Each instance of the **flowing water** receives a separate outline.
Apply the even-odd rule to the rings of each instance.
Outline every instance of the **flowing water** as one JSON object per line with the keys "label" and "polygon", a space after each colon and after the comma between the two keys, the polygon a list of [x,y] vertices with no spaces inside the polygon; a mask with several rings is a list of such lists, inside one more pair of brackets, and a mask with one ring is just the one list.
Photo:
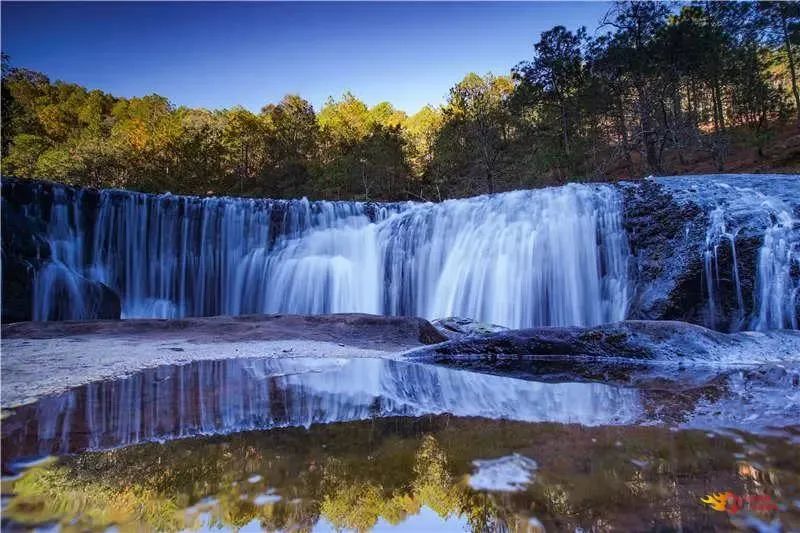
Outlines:
{"label": "flowing water", "polygon": [[[624,210],[619,189],[606,185],[573,185],[447,201],[440,204],[283,201],[254,199],[157,196],[110,190],[95,192],[52,187],[51,208],[42,200],[28,205],[26,215],[33,221],[46,221],[44,235],[51,248],[51,260],[37,272],[33,293],[33,315],[36,320],[93,318],[98,315],[98,281],[120,294],[123,318],[169,318],[226,314],[360,312],[428,317],[462,316],[510,327],[549,325],[591,325],[624,319],[635,287],[627,235],[622,224]],[[800,186],[798,176],[710,176],[657,179],[677,198],[698,203],[705,211],[705,240],[701,247],[706,304],[705,325],[724,330],[798,328],[800,301],[800,226],[797,208]],[[741,239],[757,239],[760,253],[742,267]],[[736,287],[732,295],[722,295],[721,282]],[[756,279],[745,291],[743,280]]]}
{"label": "flowing water", "polygon": [[[707,304],[705,325],[712,328],[733,331],[741,330],[798,329],[800,313],[800,202],[800,176],[790,175],[719,175],[701,179],[686,177],[658,178],[658,182],[667,186],[678,198],[689,199],[705,207],[707,211],[707,222],[703,250],[704,286]],[[751,236],[759,241],[758,252],[755,266],[751,313],[747,317],[742,284],[741,259],[737,254],[737,240]],[[736,306],[727,323],[721,323],[720,282],[728,279],[734,288]],[[720,268],[719,254],[722,248],[730,250],[730,260],[726,270]]]}
{"label": "flowing water", "polygon": [[[362,312],[432,317],[458,315],[515,327],[538,325],[586,325],[619,320],[625,317],[627,301],[627,240],[621,225],[621,209],[617,192],[609,186],[592,187],[573,185],[555,189],[525,191],[433,204],[391,204],[380,206],[355,202],[318,202],[153,196],[115,191],[101,191],[94,215],[82,193],[71,196],[56,188],[46,233],[54,260],[36,278],[34,319],[84,318],[91,315],[91,304],[81,292],[81,279],[100,281],[121,294],[123,317],[173,317],[276,312],[305,313]],[[36,218],[48,218],[44,213],[29,213]]]}

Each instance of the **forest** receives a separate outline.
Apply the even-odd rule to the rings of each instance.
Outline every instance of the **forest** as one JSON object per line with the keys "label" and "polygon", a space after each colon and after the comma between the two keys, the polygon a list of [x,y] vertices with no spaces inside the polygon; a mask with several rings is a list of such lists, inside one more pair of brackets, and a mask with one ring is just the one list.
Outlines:
{"label": "forest", "polygon": [[47,179],[78,185],[188,194],[375,200],[436,200],[575,181],[607,180],[705,170],[723,173],[743,158],[756,169],[800,172],[800,91],[797,73],[800,42],[800,4],[793,2],[700,2],[675,5],[656,2],[621,2],[614,5],[595,29],[552,27],[532,43],[530,58],[522,58],[508,74],[468,74],[451,88],[443,106],[427,106],[410,116],[386,101],[370,107],[351,93],[329,99],[319,111],[295,93],[254,113],[242,107],[217,110],[178,107],[159,94],[124,99],[11,65],[14,58],[2,57],[2,174]]}

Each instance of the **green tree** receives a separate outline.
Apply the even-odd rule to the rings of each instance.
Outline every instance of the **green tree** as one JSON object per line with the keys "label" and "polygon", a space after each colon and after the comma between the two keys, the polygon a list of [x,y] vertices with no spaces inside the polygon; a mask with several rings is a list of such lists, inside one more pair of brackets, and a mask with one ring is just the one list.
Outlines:
{"label": "green tree", "polygon": [[43,137],[26,133],[21,133],[14,136],[11,142],[11,147],[9,151],[9,155],[3,158],[3,162],[4,172],[10,175],[15,175],[35,177],[40,177],[37,171],[38,158],[48,150],[49,142]]}
{"label": "green tree", "polygon": [[[450,90],[448,101],[443,110],[443,125],[434,146],[435,162],[439,182],[460,175],[468,181],[460,184],[475,192],[495,192],[498,182],[507,178],[503,173],[506,154],[513,128],[512,123],[513,119],[508,104],[514,85],[510,77],[489,75],[483,76],[471,73]],[[478,184],[475,180],[481,180],[483,184]]]}
{"label": "green tree", "polygon": [[270,134],[265,138],[269,163],[262,169],[262,177],[265,182],[264,192],[275,196],[297,196],[314,193],[310,188],[315,162],[319,153],[320,130],[314,110],[311,104],[297,95],[287,95],[276,105],[271,104],[262,108],[262,114],[269,125]]}
{"label": "green tree", "polygon": [[800,123],[800,91],[798,84],[796,62],[797,62],[796,51],[800,43],[800,5],[796,2],[759,2],[758,7],[764,21],[766,43],[771,45],[783,47],[787,64],[798,123]]}
{"label": "green tree", "polygon": [[259,172],[265,159],[265,139],[269,125],[260,117],[241,107],[235,107],[224,114],[225,122],[223,134],[223,140],[226,150],[226,164],[235,180],[237,193],[242,194],[245,190],[249,192],[257,187],[255,179]]}

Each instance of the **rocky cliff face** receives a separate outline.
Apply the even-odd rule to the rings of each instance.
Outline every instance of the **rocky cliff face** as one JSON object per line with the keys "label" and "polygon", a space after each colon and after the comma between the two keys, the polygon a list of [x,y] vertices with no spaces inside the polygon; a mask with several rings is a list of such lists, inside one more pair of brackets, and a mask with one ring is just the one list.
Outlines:
{"label": "rocky cliff face", "polygon": [[631,277],[634,290],[628,316],[635,319],[680,320],[703,325],[718,330],[797,328],[800,309],[800,176],[723,176],[661,178],[620,184],[624,197],[624,223],[631,251]]}
{"label": "rocky cliff face", "polygon": [[624,196],[624,227],[628,235],[631,254],[630,275],[635,281],[629,312],[629,318],[654,320],[666,318],[678,318],[689,321],[696,321],[701,318],[698,312],[703,303],[702,286],[700,279],[702,274],[701,241],[706,217],[701,208],[694,204],[679,205],[662,185],[648,180],[636,183],[625,183],[620,185]]}

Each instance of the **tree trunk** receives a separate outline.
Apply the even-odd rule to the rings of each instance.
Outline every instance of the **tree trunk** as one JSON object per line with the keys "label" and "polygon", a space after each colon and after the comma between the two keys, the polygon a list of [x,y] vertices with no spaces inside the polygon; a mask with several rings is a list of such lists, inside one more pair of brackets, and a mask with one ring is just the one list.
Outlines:
{"label": "tree trunk", "polygon": [[725,129],[725,125],[720,85],[718,80],[715,79],[712,86],[712,97],[715,131],[719,133],[721,131]]}
{"label": "tree trunk", "polygon": [[786,50],[790,73],[793,96],[795,101],[796,111],[798,123],[800,123],[800,93],[798,92],[797,79],[794,59],[788,31],[788,25],[785,13],[783,7],[781,9],[781,16],[784,45]]}
{"label": "tree trunk", "polygon": [[637,87],[639,103],[640,125],[647,163],[651,170],[656,174],[661,174],[661,168],[656,145],[657,141],[655,133],[653,129],[649,103],[646,98],[644,87]]}
{"label": "tree trunk", "polygon": [[570,152],[568,134],[568,122],[566,110],[566,106],[561,102],[560,109],[561,107],[562,127],[562,131],[564,147],[565,155],[569,156]]}

